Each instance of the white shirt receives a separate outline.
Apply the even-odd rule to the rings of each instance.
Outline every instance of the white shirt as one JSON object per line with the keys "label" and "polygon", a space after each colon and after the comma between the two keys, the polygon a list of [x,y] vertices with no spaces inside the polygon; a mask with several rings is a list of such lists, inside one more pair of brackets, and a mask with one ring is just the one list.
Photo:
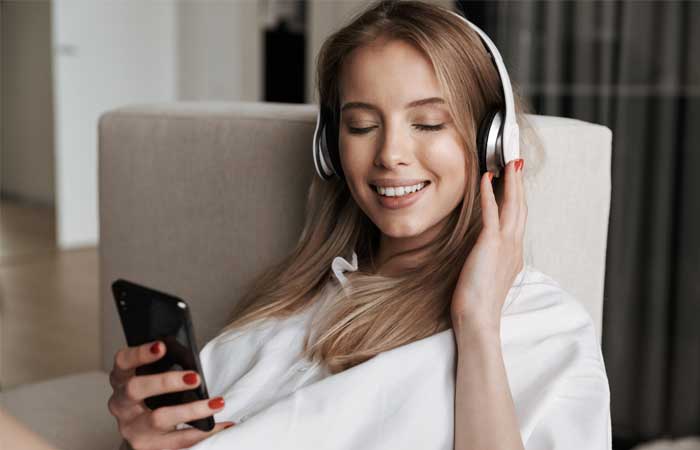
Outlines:
{"label": "white shirt", "polygon": [[[388,449],[409,450],[454,449],[454,402],[456,363],[456,346],[452,329],[393,349],[332,376],[321,366],[300,358],[305,333],[310,319],[323,305],[322,295],[317,305],[287,319],[267,319],[246,330],[231,330],[210,340],[199,354],[210,397],[224,396],[225,408],[214,416],[216,421],[233,421],[237,424],[198,443],[191,449],[300,449],[349,450]],[[529,265],[518,275],[504,302],[501,325],[502,353],[524,445],[527,450],[611,450],[610,392],[603,359],[591,317],[582,305],[550,278]],[[351,263],[339,256],[333,260],[331,283],[347,283],[343,271],[357,271],[357,254],[353,252]]]}

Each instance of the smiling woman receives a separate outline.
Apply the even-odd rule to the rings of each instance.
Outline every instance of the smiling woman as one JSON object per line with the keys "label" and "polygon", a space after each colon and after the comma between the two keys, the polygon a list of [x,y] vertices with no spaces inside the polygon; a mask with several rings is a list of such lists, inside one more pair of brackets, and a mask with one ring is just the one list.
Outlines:
{"label": "smiling woman", "polygon": [[[492,187],[494,173],[483,172],[477,144],[481,120],[503,106],[509,91],[476,29],[447,9],[426,2],[385,0],[372,4],[326,40],[316,61],[320,110],[330,115],[321,141],[314,140],[314,161],[318,175],[310,185],[301,237],[287,257],[255,278],[235,307],[230,322],[199,354],[210,395],[224,397],[225,405],[215,418],[238,424],[202,440],[193,449],[264,448],[348,450],[353,449],[503,449],[574,450],[610,448],[609,396],[606,375],[591,316],[550,277],[523,263],[523,241],[527,215],[522,157],[530,162],[538,147],[519,140],[522,158],[507,161]],[[111,401],[126,435],[147,444],[149,434],[174,446],[179,436],[171,429],[183,417],[195,418],[195,405],[181,405],[152,418],[119,389]],[[315,144],[324,140],[339,151],[330,155],[338,177],[323,176]],[[143,396],[148,381],[127,375],[136,362],[112,371]],[[522,101],[513,94],[515,116],[522,129],[527,129]]]}

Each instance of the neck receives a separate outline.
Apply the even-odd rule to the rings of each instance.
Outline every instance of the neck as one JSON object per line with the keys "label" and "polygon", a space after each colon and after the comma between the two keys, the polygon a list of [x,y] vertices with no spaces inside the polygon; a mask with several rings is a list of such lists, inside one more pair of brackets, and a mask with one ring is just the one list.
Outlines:
{"label": "neck", "polygon": [[420,261],[425,259],[428,249],[423,248],[428,244],[434,240],[448,219],[448,216],[441,221],[417,236],[395,238],[382,233],[380,240],[379,247],[372,271],[375,273],[386,276],[399,276],[405,269],[420,266]]}

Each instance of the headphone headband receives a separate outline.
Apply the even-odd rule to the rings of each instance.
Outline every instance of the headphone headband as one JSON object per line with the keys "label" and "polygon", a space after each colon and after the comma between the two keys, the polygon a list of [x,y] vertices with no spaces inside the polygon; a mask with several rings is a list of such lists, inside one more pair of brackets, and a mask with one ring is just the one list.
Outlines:
{"label": "headphone headband", "polygon": [[501,55],[496,46],[485,32],[464,17],[452,11],[448,11],[463,21],[473,29],[480,37],[491,57],[498,71],[504,96],[505,112],[505,118],[503,122],[503,166],[510,161],[519,158],[519,127],[516,120],[513,94],[511,82]]}

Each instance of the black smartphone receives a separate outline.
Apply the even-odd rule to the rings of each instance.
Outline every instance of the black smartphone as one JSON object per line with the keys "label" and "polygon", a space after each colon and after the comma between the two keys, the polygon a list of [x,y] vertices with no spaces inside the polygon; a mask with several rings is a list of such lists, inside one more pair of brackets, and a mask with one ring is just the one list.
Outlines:
{"label": "black smartphone", "polygon": [[[199,375],[201,382],[197,388],[190,390],[163,394],[146,398],[144,402],[150,409],[192,402],[209,398],[199,358],[199,354],[194,335],[188,304],[180,298],[122,279],[112,282],[112,290],[127,342],[129,346],[136,346],[157,340],[163,341],[166,346],[166,354],[157,361],[136,368],[135,375],[147,375],[176,370],[185,370],[196,371]],[[186,423],[203,431],[210,431],[216,425],[213,416]]]}

